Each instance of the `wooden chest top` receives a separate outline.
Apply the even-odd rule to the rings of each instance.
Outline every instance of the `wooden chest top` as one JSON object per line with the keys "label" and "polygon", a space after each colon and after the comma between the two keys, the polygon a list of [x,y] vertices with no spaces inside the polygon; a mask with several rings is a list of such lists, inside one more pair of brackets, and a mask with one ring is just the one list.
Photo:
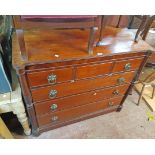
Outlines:
{"label": "wooden chest top", "polygon": [[148,50],[155,51],[151,46],[142,40],[139,40],[137,44],[134,41],[134,34],[131,30],[114,28],[107,27],[105,30],[103,42],[103,46],[98,47],[94,47],[94,51],[92,55],[87,53],[87,48],[88,34],[89,36],[88,30],[72,30],[74,29],[66,30],[58,30],[42,31],[36,30],[26,31],[24,35],[26,46],[27,51],[29,56],[29,61],[24,61],[21,57],[18,42],[15,33],[13,35],[13,64],[15,68],[23,68],[23,67],[35,64],[41,64],[47,62],[56,62],[72,60],[88,59],[92,57],[94,58],[98,58],[112,55],[115,58],[117,58],[117,55],[125,56],[133,55],[133,53],[138,56],[141,54],[136,52],[142,52]]}

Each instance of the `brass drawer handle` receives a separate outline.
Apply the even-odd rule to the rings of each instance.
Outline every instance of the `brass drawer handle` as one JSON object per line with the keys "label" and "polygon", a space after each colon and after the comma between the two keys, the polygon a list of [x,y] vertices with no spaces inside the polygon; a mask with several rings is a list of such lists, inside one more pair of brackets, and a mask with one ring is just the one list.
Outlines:
{"label": "brass drawer handle", "polygon": [[123,84],[125,82],[125,78],[118,78],[117,81],[119,84]]}
{"label": "brass drawer handle", "polygon": [[58,105],[56,104],[52,104],[50,108],[52,110],[56,110],[58,107]]}
{"label": "brass drawer handle", "polygon": [[119,95],[119,90],[116,90],[112,93],[115,95]]}
{"label": "brass drawer handle", "polygon": [[51,98],[55,98],[57,94],[57,90],[51,90],[49,94],[50,99]]}
{"label": "brass drawer handle", "polygon": [[50,74],[52,75],[49,75],[47,79],[48,79],[48,83],[51,84],[55,84],[56,82],[57,76],[54,74]]}
{"label": "brass drawer handle", "polygon": [[125,70],[127,71],[131,69],[131,63],[127,63],[124,67]]}
{"label": "brass drawer handle", "polygon": [[109,106],[113,106],[115,104],[113,102],[109,102],[108,104]]}
{"label": "brass drawer handle", "polygon": [[54,122],[58,120],[58,116],[54,116],[51,118],[52,122]]}

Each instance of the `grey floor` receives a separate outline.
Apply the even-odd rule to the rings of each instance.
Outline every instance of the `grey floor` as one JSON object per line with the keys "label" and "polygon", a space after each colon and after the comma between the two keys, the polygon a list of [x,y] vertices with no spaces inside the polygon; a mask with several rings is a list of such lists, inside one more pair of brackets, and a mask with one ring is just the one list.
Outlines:
{"label": "grey floor", "polygon": [[[153,121],[148,121],[147,111],[148,112],[155,116],[155,112],[151,112],[149,108],[147,106],[144,101],[141,101],[141,103],[138,107],[135,103],[137,103],[138,97],[138,95],[134,90],[132,95],[129,95],[124,104],[124,106],[121,112],[114,112],[97,117],[76,123],[69,125],[43,133],[38,137],[30,136],[23,136],[15,134],[14,135],[15,138],[27,138],[34,139],[32,138],[45,139],[76,139],[74,138],[81,139],[98,139],[96,138],[103,139],[115,139],[113,138],[122,139],[129,139],[134,138],[136,139],[155,138],[155,120]],[[149,34],[146,41],[155,47],[155,43],[154,41],[155,35],[154,31],[153,33],[149,33]]]}

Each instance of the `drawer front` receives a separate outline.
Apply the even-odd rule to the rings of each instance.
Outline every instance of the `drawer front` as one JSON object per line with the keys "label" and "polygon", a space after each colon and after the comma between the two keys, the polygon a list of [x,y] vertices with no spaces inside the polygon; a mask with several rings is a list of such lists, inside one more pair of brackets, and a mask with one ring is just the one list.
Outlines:
{"label": "drawer front", "polygon": [[54,84],[61,82],[68,81],[73,79],[73,75],[72,68],[70,67],[68,68],[67,68],[52,70],[40,71],[31,73],[27,73],[28,80],[30,87],[41,86],[41,85]]}
{"label": "drawer front", "polygon": [[141,64],[144,58],[136,58],[138,59],[133,59],[118,61],[116,61],[113,69],[112,72],[116,72],[125,71],[137,70]]}
{"label": "drawer front", "polygon": [[48,125],[46,124],[51,124],[55,125],[55,124],[70,120],[86,115],[91,113],[106,109],[107,108],[109,108],[116,105],[119,105],[122,99],[122,97],[119,97],[111,99],[107,100],[104,100],[97,102],[81,106],[79,106],[75,108],[71,108],[67,110],[55,112],[55,113],[48,114],[45,116],[38,117],[38,122],[39,126]]}
{"label": "drawer front", "polygon": [[39,103],[34,105],[35,106],[36,114],[39,115],[45,114],[47,113],[54,112],[66,109],[73,107],[79,106],[90,103],[106,99],[122,95],[123,96],[128,88],[129,86],[129,84],[124,85],[110,88],[102,89],[89,92],[80,94],[67,97],[58,99],[56,99],[49,101]]}
{"label": "drawer front", "polygon": [[96,79],[81,80],[70,83],[64,83],[51,86],[40,88],[38,88],[31,90],[33,99],[33,102],[42,101],[48,99],[52,99],[50,100],[57,98],[66,96],[75,94],[82,93],[86,91],[94,90],[95,89],[104,87],[109,86],[121,85],[126,83],[130,83],[133,78],[135,74],[135,72],[126,72],[128,73],[117,74],[109,76],[94,78]]}
{"label": "drawer front", "polygon": [[76,78],[78,79],[82,78],[86,78],[100,75],[107,74],[111,71],[112,63],[113,62],[108,62],[110,63],[95,64],[91,65],[81,66],[77,67],[76,72]]}

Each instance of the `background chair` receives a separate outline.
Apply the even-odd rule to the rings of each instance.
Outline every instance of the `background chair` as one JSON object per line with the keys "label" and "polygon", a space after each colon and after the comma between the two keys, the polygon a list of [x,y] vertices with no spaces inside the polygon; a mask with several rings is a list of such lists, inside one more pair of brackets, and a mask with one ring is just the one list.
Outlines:
{"label": "background chair", "polygon": [[[146,38],[150,29],[153,25],[155,20],[155,15],[149,16],[151,15],[142,15],[144,16],[140,15],[133,15],[135,16],[131,16],[131,20],[129,24],[129,27],[127,28],[131,28],[132,24],[133,26],[134,21],[136,18],[141,21],[141,22],[136,33],[135,37],[134,41],[135,40],[136,43],[138,40],[139,35],[142,39],[142,40],[146,40]],[[148,61],[146,65],[147,66],[151,66],[149,67],[155,66],[155,55],[154,52]],[[153,46],[154,48],[154,43]]]}
{"label": "background chair", "polygon": [[135,36],[134,41],[137,42],[137,39],[139,35],[141,36],[144,41],[146,39],[143,38],[144,32],[144,30],[146,26],[147,20],[148,22],[149,16],[147,15],[132,15],[131,18],[131,20],[128,27],[130,29],[133,23],[135,18],[137,18],[141,21]]}
{"label": "background chair", "polygon": [[137,41],[137,39],[139,35],[140,35],[143,40],[146,40],[146,38],[150,28],[151,28],[151,26],[153,23],[155,19],[155,15],[151,16],[147,15],[133,15],[132,17],[131,15],[131,20],[129,24],[128,28],[132,28],[131,27],[133,23],[135,18],[139,18],[137,19],[141,20],[140,26],[139,27],[136,33],[135,38],[136,43]]}
{"label": "background chair", "polygon": [[91,53],[93,52],[94,41],[95,37],[95,33],[98,28],[100,25],[100,20],[99,16],[95,15],[81,15],[71,16],[73,15],[57,16],[51,15],[47,16],[41,15],[43,16],[24,15],[26,16],[13,16],[14,26],[16,30],[17,35],[22,56],[23,56],[24,59],[28,59],[28,54],[26,51],[26,49],[24,39],[24,30],[29,29],[39,28],[40,29],[71,29],[69,28],[78,29],[90,29],[90,31],[88,43],[88,52]]}
{"label": "background chair", "polygon": [[100,29],[99,36],[97,44],[97,46],[102,46],[102,41],[105,27],[108,26],[110,26],[118,28],[122,28],[127,27],[128,23],[129,19],[128,21],[129,16],[121,15],[103,15],[99,18],[101,18],[101,24]]}
{"label": "background chair", "polygon": [[148,16],[148,19],[146,23],[145,27],[143,31],[142,39],[145,40],[149,31],[149,30],[151,27],[151,26],[153,23],[155,19],[155,15],[151,16]]}
{"label": "background chair", "polygon": [[155,71],[152,72],[152,73],[147,76],[147,77],[142,80],[140,80],[136,83],[141,83],[142,84],[142,88],[140,92],[140,94],[137,105],[139,105],[143,95],[144,89],[147,87],[152,87],[152,91],[153,89],[151,97],[153,99],[155,95]]}

